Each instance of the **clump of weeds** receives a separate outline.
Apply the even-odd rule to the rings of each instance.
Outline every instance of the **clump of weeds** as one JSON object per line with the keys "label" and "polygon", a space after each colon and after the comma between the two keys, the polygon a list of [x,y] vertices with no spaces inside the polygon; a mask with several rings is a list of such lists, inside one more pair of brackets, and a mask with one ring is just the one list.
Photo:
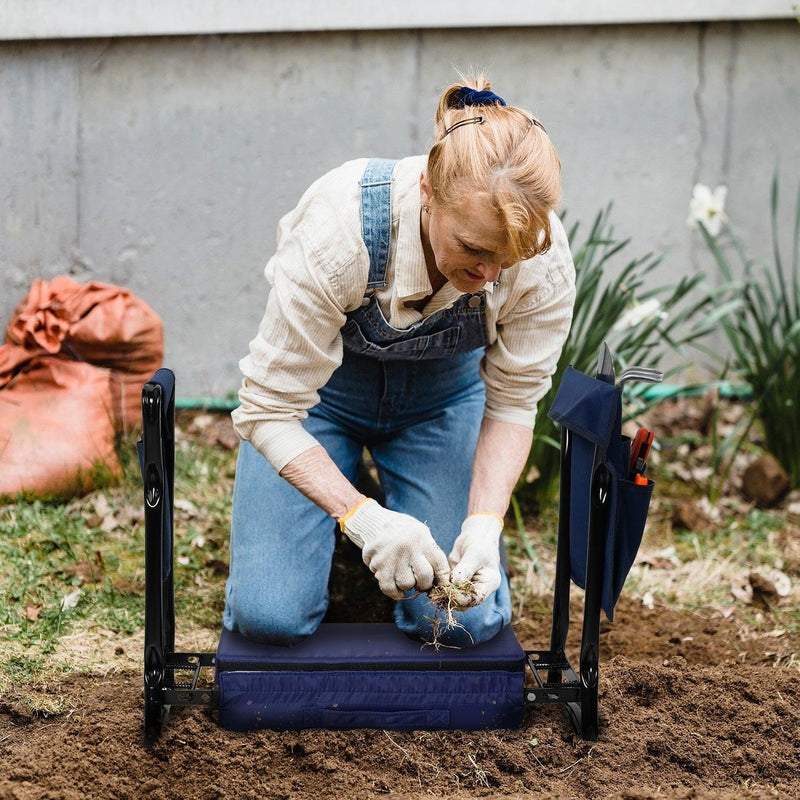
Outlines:
{"label": "clump of weeds", "polygon": [[453,646],[443,644],[442,639],[446,632],[455,629],[467,630],[456,618],[456,612],[463,611],[475,605],[477,600],[477,592],[470,580],[460,581],[461,582],[438,584],[427,592],[434,609],[434,617],[430,620],[432,628],[432,639],[430,643],[437,649]]}

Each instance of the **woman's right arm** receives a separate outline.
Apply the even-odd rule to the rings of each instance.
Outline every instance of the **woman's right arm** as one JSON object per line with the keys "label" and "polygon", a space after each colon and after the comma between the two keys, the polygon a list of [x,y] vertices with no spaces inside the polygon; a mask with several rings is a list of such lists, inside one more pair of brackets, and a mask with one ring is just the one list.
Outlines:
{"label": "woman's right arm", "polygon": [[280,222],[277,251],[264,270],[270,286],[266,309],[257,334],[250,343],[249,354],[239,362],[244,378],[239,393],[240,406],[233,412],[234,427],[241,438],[250,442],[279,473],[302,453],[320,445],[301,425],[309,409],[319,401],[318,389],[325,385],[342,360],[341,327],[345,324],[347,311],[358,306],[363,296],[368,267],[366,254],[361,243],[358,213],[345,214],[348,203],[340,203],[341,209],[318,198],[303,202]]}
{"label": "woman's right arm", "polygon": [[341,472],[322,446],[316,446],[298,455],[281,470],[280,475],[290,483],[305,496],[337,520],[343,518],[348,511],[367,498],[353,486]]}

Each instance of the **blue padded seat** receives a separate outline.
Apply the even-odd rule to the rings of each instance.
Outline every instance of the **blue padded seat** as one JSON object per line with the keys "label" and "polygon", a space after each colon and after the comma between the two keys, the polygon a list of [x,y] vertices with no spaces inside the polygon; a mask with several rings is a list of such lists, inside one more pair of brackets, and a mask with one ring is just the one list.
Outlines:
{"label": "blue padded seat", "polygon": [[216,656],[216,680],[220,690],[219,721],[225,729],[241,731],[256,729],[294,730],[306,728],[375,728],[393,730],[514,728],[522,724],[525,654],[509,625],[490,641],[465,649],[438,649],[407,637],[391,623],[323,623],[315,634],[293,647],[270,646],[255,642],[223,629]]}

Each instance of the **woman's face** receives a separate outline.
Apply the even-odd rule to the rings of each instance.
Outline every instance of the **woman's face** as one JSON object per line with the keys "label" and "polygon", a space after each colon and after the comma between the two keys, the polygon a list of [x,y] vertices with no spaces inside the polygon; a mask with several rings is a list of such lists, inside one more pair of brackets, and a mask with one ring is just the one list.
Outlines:
{"label": "woman's face", "polygon": [[423,172],[420,184],[422,205],[429,207],[430,213],[422,213],[422,229],[423,243],[428,245],[434,259],[436,270],[460,292],[479,292],[485,283],[496,281],[502,269],[512,265],[503,261],[502,252],[506,244],[505,233],[491,208],[475,194],[465,193],[460,202],[452,208],[445,209],[433,199]]}

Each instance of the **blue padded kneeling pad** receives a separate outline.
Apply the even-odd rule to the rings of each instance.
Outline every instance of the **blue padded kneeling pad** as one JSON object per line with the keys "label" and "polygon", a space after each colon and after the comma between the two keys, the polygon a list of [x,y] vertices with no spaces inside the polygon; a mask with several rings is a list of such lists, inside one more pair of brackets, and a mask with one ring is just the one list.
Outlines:
{"label": "blue padded kneeling pad", "polygon": [[216,679],[220,691],[219,724],[226,729],[242,731],[263,728],[276,730],[370,728],[395,730],[513,728],[522,723],[525,655],[509,625],[490,641],[467,649],[435,649],[403,635],[392,623],[323,623],[315,634],[293,647],[266,646],[223,629],[216,656]]}

